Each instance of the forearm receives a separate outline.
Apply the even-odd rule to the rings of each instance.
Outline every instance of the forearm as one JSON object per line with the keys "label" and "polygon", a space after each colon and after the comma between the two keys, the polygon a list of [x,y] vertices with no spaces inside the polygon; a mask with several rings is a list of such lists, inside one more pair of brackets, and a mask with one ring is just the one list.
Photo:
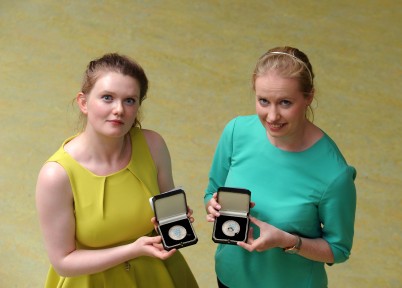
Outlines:
{"label": "forearm", "polygon": [[[253,236],[254,227],[250,227],[249,237],[247,243],[243,242],[238,242],[238,245],[251,252],[256,251],[261,252],[275,247],[284,249],[294,247],[298,242],[298,236],[289,233],[254,217],[250,216],[250,222],[259,227],[260,233],[259,237],[255,239]],[[328,243],[323,238],[310,239],[301,237],[301,245],[298,252],[299,255],[308,259],[315,261],[329,263],[334,263],[334,257],[331,249]],[[290,249],[295,253],[296,249]]]}
{"label": "forearm", "polygon": [[320,238],[314,239],[302,238],[303,244],[300,250],[299,255],[300,255],[308,259],[320,262],[329,263],[333,263],[334,261],[334,257],[331,249],[328,243],[324,239]]}
{"label": "forearm", "polygon": [[60,259],[52,261],[52,263],[55,269],[61,276],[70,277],[101,272],[129,260],[139,256],[132,247],[133,243],[105,249],[93,250],[79,249],[73,251],[64,257],[60,257]]}
{"label": "forearm", "polygon": [[[331,249],[327,241],[321,238],[312,239],[306,238],[301,237],[302,243],[300,250],[298,254],[303,257],[315,261],[327,263],[334,263],[334,257]],[[291,247],[296,243],[297,239],[296,235],[291,235],[293,238],[293,242],[287,242],[287,244],[294,243],[285,247]]]}

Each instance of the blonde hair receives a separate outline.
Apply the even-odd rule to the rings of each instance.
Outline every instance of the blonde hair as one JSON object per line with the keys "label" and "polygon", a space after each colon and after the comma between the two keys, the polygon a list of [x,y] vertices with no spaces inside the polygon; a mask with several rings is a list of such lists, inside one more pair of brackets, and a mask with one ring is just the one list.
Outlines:
{"label": "blonde hair", "polygon": [[[259,58],[256,64],[252,77],[252,87],[255,92],[255,82],[258,77],[262,76],[271,71],[275,71],[279,76],[298,80],[301,92],[303,93],[305,97],[309,97],[314,91],[314,75],[312,66],[306,54],[296,48],[286,46],[282,47],[278,47],[270,49]],[[312,115],[312,119],[314,119],[314,113],[310,105],[309,109]]]}

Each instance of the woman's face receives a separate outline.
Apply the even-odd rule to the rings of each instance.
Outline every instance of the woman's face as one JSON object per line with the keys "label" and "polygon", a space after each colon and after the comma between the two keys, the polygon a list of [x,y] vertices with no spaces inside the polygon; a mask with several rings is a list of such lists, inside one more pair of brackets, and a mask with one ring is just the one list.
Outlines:
{"label": "woman's face", "polygon": [[300,140],[303,135],[304,129],[308,121],[306,118],[306,110],[313,98],[313,94],[307,98],[300,91],[299,82],[295,79],[279,77],[275,72],[268,72],[267,74],[257,77],[255,81],[256,103],[256,111],[262,124],[265,128],[269,139],[274,143],[282,143],[293,144]]}
{"label": "woman's face", "polygon": [[139,108],[140,90],[139,84],[137,80],[131,77],[115,72],[107,72],[99,77],[91,91],[87,94],[80,93],[77,98],[81,111],[87,118],[86,130],[91,129],[97,133],[105,136],[120,137],[124,135],[130,130],[134,123]]}

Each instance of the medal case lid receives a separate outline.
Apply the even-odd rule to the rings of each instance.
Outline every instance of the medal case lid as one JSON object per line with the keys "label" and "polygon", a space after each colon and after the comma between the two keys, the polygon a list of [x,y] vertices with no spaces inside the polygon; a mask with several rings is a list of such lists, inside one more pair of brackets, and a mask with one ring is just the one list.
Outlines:
{"label": "medal case lid", "polygon": [[217,200],[221,207],[219,212],[222,214],[228,214],[242,216],[248,216],[250,209],[251,192],[249,190],[241,188],[223,187],[218,188],[218,196]]}
{"label": "medal case lid", "polygon": [[155,217],[159,224],[162,224],[166,222],[169,222],[184,218],[187,218],[187,203],[185,194],[184,190],[180,189],[175,189],[170,191],[156,195],[152,199],[153,208],[155,213]]}

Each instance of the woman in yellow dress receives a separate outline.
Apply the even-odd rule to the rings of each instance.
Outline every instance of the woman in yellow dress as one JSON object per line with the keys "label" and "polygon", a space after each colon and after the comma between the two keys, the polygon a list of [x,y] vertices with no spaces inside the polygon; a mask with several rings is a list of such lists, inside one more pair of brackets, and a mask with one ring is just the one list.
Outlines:
{"label": "woman in yellow dress", "polygon": [[[36,204],[45,245],[51,265],[45,287],[198,287],[195,279],[182,255],[176,250],[167,251],[162,248],[160,236],[155,236],[152,220],[153,214],[148,199],[157,194],[174,188],[170,156],[164,140],[158,133],[150,130],[142,129],[138,117],[138,112],[148,90],[148,81],[145,73],[139,64],[125,56],[113,53],[105,55],[90,62],[85,73],[82,87],[76,98],[77,103],[85,122],[83,131],[65,141],[59,149],[44,165],[39,173],[36,191]],[[190,217],[192,212],[189,208]]]}

